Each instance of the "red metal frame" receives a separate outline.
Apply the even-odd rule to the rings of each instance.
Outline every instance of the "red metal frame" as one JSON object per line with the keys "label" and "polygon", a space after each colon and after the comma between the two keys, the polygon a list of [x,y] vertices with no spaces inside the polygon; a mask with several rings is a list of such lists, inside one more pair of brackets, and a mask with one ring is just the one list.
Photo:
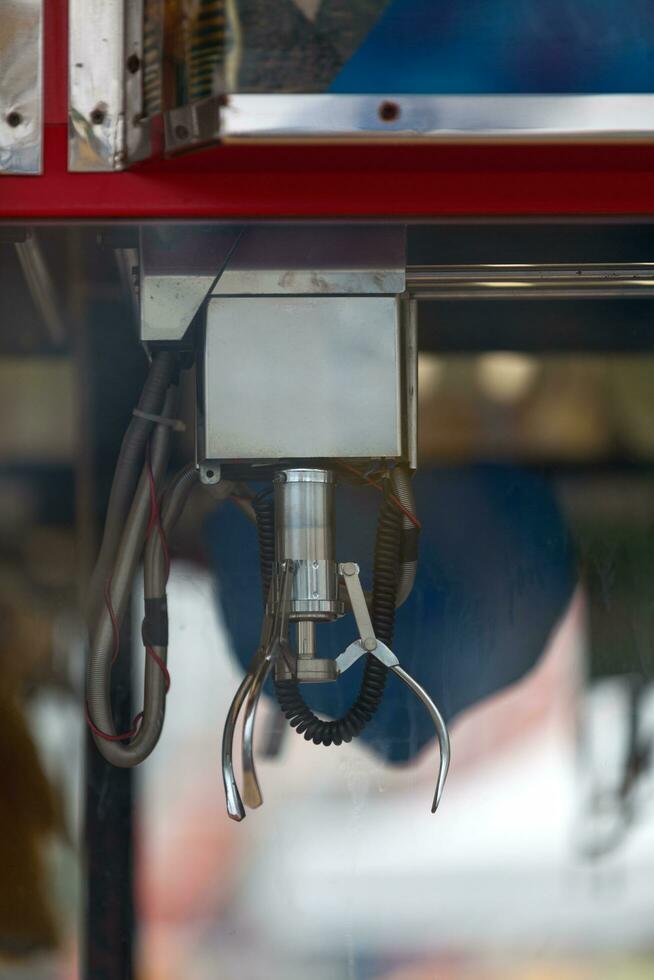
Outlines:
{"label": "red metal frame", "polygon": [[155,218],[361,217],[430,218],[440,216],[654,214],[654,145],[464,145],[332,146],[260,145],[219,147],[177,159],[152,161],[124,174],[71,174],[67,172],[66,74],[67,55],[66,0],[46,0],[44,175],[39,177],[0,177],[0,216],[6,219]]}

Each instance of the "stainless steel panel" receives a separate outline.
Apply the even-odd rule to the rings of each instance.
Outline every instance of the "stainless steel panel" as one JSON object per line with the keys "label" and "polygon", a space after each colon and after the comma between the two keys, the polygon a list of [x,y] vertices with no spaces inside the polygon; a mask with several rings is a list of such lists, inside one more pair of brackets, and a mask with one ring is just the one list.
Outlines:
{"label": "stainless steel panel", "polygon": [[69,0],[69,169],[73,171],[105,171],[122,170],[130,163],[151,155],[149,120],[143,118],[144,101],[143,94],[143,0]]}
{"label": "stainless steel panel", "polygon": [[378,294],[383,295],[396,295],[404,291],[405,277],[403,270],[387,269],[303,269],[281,267],[262,271],[247,269],[228,269],[217,283],[212,295],[296,295],[300,294],[337,295]]}
{"label": "stainless steel panel", "polygon": [[257,228],[246,232],[232,261],[214,287],[213,295],[298,294],[399,294],[405,287],[406,242],[404,226],[355,225],[351,226],[308,226],[292,228],[282,226]]}
{"label": "stainless steel panel", "polygon": [[390,93],[375,95],[314,94],[231,95],[221,113],[222,139],[350,139],[356,136],[413,140],[423,137],[451,141],[508,138],[546,140],[653,139],[654,96],[643,94],[615,95],[395,95]]}
{"label": "stainless steel panel", "polygon": [[141,231],[140,266],[141,288],[141,336],[144,341],[180,339],[207,295],[382,294],[397,295],[405,288],[405,228],[401,225],[383,228],[376,225],[334,226],[261,226],[250,228],[172,225],[160,228],[144,227]]}
{"label": "stainless steel panel", "polygon": [[204,456],[210,459],[270,459],[308,457],[398,457],[402,454],[400,325],[396,299],[388,297],[312,297],[276,297],[214,298],[208,303],[204,375]]}
{"label": "stainless steel panel", "polygon": [[140,235],[140,260],[139,264],[141,315],[141,339],[146,342],[160,340],[174,341],[182,338],[195,315],[214,285],[224,266],[231,258],[232,250],[240,244],[240,231],[231,227],[220,228],[165,226],[158,228],[143,226]]}
{"label": "stainless steel panel", "polygon": [[3,0],[0,16],[0,173],[23,174],[40,174],[42,169],[43,92],[42,72],[43,48],[43,0]]}

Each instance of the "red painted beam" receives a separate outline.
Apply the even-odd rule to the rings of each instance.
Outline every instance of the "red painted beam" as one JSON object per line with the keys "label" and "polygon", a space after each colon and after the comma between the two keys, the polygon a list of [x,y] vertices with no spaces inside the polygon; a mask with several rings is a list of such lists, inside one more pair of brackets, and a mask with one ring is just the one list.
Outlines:
{"label": "red painted beam", "polygon": [[521,215],[654,214],[654,147],[648,146],[358,146],[226,146],[171,160],[152,161],[129,172],[112,174],[69,174],[66,167],[66,128],[60,124],[49,124],[45,136],[45,174],[40,177],[0,178],[0,215],[5,218],[145,218],[370,217],[421,218],[463,215]]}
{"label": "red painted beam", "polygon": [[356,218],[385,217],[413,219],[453,216],[654,214],[654,145],[518,145],[370,145],[348,146],[248,145],[219,147],[175,159],[151,161],[125,174],[68,174],[66,152],[67,51],[66,0],[46,0],[44,175],[37,177],[0,177],[0,218],[11,220],[141,218]]}

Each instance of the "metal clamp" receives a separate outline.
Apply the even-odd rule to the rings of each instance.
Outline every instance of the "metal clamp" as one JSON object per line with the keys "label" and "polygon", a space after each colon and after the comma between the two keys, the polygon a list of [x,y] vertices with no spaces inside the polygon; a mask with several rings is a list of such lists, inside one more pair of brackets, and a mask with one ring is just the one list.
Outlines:
{"label": "metal clamp", "polygon": [[339,572],[343,577],[360,638],[348,646],[345,651],[336,658],[337,673],[341,674],[366,653],[373,655],[397,675],[421,701],[428,711],[434,725],[439,745],[440,759],[437,783],[431,811],[435,812],[440,802],[450,764],[450,743],[448,730],[445,722],[437,707],[422,686],[401,667],[395,654],[375,636],[369,611],[359,577],[359,567],[354,563],[339,564]]}
{"label": "metal clamp", "polygon": [[[269,601],[263,623],[260,644],[232,702],[225,724],[222,749],[222,767],[228,815],[237,822],[246,817],[244,803],[251,808],[259,807],[263,801],[254,763],[254,730],[258,705],[263,688],[275,663],[283,660],[292,673],[294,668],[294,659],[288,640],[288,613],[295,563],[288,560],[278,565],[277,578],[271,584]],[[354,563],[340,564],[338,570],[344,582],[360,636],[335,661],[337,674],[341,674],[366,653],[373,655],[400,678],[426,707],[434,725],[440,749],[440,760],[437,784],[431,809],[435,812],[440,802],[450,763],[450,742],[446,724],[438,709],[422,686],[402,668],[392,650],[376,637],[359,576],[359,567]],[[237,721],[244,704],[245,710],[242,739],[243,797],[239,792],[233,766],[233,742]]]}
{"label": "metal clamp", "polygon": [[[263,801],[255,769],[253,748],[256,713],[262,690],[274,664],[281,657],[291,656],[288,641],[288,603],[292,582],[293,562],[287,561],[280,565],[278,573],[280,581],[271,583],[271,596],[277,594],[280,598],[271,614],[269,602],[264,618],[259,646],[230,706],[223,733],[222,754],[222,769],[228,815],[238,822],[245,817],[244,799],[249,808],[259,807]],[[233,758],[233,743],[237,721],[244,703],[245,711],[242,740],[243,798],[239,791],[234,771]]]}

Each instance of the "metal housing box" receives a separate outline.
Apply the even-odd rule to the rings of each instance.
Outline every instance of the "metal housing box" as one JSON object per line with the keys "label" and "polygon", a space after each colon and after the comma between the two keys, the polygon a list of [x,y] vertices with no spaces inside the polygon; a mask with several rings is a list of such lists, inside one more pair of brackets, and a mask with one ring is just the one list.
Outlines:
{"label": "metal housing box", "polygon": [[207,306],[204,371],[200,402],[199,449],[205,460],[273,460],[283,458],[399,458],[403,453],[402,415],[403,367],[399,305],[396,297],[378,296],[259,296],[213,298]]}

